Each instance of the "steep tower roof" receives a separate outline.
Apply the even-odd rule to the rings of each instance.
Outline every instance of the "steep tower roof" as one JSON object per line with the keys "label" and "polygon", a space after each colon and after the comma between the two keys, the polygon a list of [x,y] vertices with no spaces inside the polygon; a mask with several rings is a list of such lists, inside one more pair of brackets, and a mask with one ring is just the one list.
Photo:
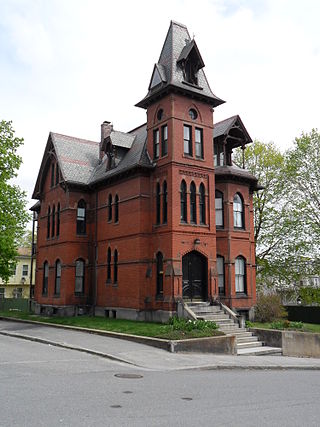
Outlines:
{"label": "steep tower roof", "polygon": [[203,71],[204,63],[196,43],[190,36],[186,26],[173,21],[171,21],[169,29],[158,62],[154,67],[146,97],[135,105],[145,108],[157,99],[171,91],[179,92],[188,95],[206,102],[215,107],[225,102],[213,94]]}

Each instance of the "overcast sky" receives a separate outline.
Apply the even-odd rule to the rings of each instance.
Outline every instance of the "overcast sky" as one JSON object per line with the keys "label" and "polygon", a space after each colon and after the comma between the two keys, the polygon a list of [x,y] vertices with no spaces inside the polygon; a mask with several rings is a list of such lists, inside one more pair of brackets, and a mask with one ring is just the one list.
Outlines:
{"label": "overcast sky", "polygon": [[185,24],[196,41],[205,64],[205,72],[213,92],[227,102],[215,109],[215,122],[239,113],[252,139],[273,141],[283,150],[289,147],[296,136],[320,127],[319,101],[320,97],[320,2],[316,0],[183,0],[140,1],[136,0],[0,0],[0,119],[11,120],[17,136],[24,137],[25,143],[20,152],[24,162],[19,172],[18,183],[27,193],[30,207],[32,194],[49,131],[98,141],[100,137],[100,124],[105,120],[112,121],[116,130],[127,131],[145,122],[145,110],[133,106],[146,95],[154,64],[158,59],[171,19]]}

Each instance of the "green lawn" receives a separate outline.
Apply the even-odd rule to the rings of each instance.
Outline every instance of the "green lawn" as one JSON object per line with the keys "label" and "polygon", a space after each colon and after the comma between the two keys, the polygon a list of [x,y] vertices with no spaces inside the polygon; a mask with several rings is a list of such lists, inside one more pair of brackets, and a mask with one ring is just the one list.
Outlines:
{"label": "green lawn", "polygon": [[[297,329],[297,331],[306,332],[320,333],[320,324],[317,324],[303,323],[303,328],[301,329]],[[251,324],[250,322],[250,327],[263,328],[268,329],[272,329],[271,323],[269,321],[268,323],[252,322]]]}
{"label": "green lawn", "polygon": [[0,312],[0,316],[17,318],[25,320],[31,320],[53,324],[59,324],[107,331],[118,332],[128,334],[167,339],[172,339],[176,340],[181,339],[207,337],[212,336],[223,335],[222,332],[212,329],[207,329],[203,330],[195,329],[188,331],[178,330],[174,329],[172,325],[147,322],[142,322],[118,319],[112,319],[100,317],[81,316],[75,317],[47,317],[14,311],[8,312]]}

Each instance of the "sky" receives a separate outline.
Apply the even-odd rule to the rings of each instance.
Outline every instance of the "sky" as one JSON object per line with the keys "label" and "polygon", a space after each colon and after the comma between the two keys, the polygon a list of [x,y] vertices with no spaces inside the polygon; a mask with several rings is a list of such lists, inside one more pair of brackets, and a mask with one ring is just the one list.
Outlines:
{"label": "sky", "polygon": [[34,203],[31,198],[46,143],[50,131],[96,141],[100,140],[100,125],[105,120],[112,122],[116,130],[128,131],[147,121],[145,110],[133,106],[146,95],[154,65],[158,60],[171,19],[185,24],[196,41],[205,64],[204,70],[213,93],[227,102],[215,109],[214,118],[216,122],[238,113],[251,137],[266,142],[272,141],[283,151],[291,147],[295,137],[320,127],[319,101],[320,97],[320,1],[314,0],[164,0],[160,2],[140,0],[0,0],[0,120],[12,120],[16,135],[24,138],[24,144],[18,153],[24,158],[16,182],[27,192],[28,208]]}

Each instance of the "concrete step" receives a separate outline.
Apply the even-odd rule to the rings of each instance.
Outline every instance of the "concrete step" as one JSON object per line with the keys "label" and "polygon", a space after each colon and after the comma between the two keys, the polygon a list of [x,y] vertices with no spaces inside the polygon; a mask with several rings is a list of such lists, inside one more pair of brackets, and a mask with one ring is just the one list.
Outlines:
{"label": "concrete step", "polygon": [[254,356],[261,355],[274,355],[272,356],[282,355],[282,350],[281,348],[265,346],[261,346],[263,347],[247,348],[239,349],[238,348],[237,353],[239,356],[244,355],[242,356],[256,355]]}
{"label": "concrete step", "polygon": [[242,349],[251,348],[262,347],[263,343],[260,341],[257,341],[253,342],[243,342],[237,343],[237,348],[238,350]]}
{"label": "concrete step", "polygon": [[256,342],[258,341],[258,338],[259,337],[251,335],[253,336],[239,336],[241,337],[237,336],[236,339],[237,337],[237,343],[241,343]]}
{"label": "concrete step", "polygon": [[227,315],[221,312],[217,312],[205,311],[202,312],[194,311],[194,313],[197,317],[210,316],[214,317],[215,318],[220,318],[225,319],[225,318],[229,319],[230,317]]}
{"label": "concrete step", "polygon": [[234,322],[230,319],[226,318],[222,318],[218,319],[210,315],[205,315],[207,316],[197,316],[198,319],[206,320],[207,321],[211,321],[217,323],[217,325],[234,325]]}

